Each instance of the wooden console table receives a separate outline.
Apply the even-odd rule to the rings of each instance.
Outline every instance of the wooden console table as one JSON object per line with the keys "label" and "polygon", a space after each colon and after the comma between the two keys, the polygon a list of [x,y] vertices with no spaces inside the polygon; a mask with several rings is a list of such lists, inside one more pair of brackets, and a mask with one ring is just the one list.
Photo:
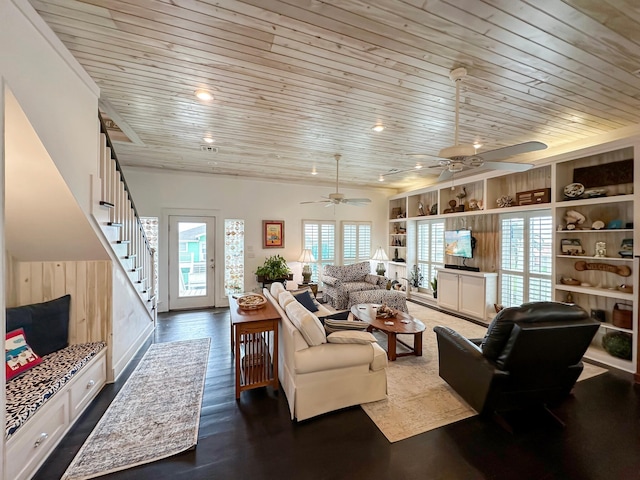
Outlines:
{"label": "wooden console table", "polygon": [[235,390],[236,400],[240,399],[240,393],[245,390],[271,385],[275,391],[279,388],[278,375],[278,323],[281,317],[271,303],[267,301],[265,307],[255,310],[242,310],[238,307],[237,300],[230,294],[229,299],[230,311],[231,345],[235,360]]}

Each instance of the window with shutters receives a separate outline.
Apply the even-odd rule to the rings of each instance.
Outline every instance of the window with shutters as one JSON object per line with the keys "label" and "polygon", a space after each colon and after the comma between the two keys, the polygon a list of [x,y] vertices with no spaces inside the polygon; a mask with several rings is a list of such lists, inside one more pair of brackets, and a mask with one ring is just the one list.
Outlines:
{"label": "window with shutters", "polygon": [[417,222],[417,264],[423,278],[421,287],[430,288],[429,282],[437,276],[436,269],[444,267],[444,232],[445,226],[444,221],[428,220],[423,220]]}
{"label": "window with shutters", "polygon": [[342,223],[342,257],[343,265],[351,264],[369,260],[372,256],[371,247],[371,222],[358,222],[346,221]]}
{"label": "window with shutters", "polygon": [[336,259],[335,222],[323,221],[303,221],[303,249],[311,249],[313,255],[317,262],[309,264],[312,272],[311,281],[317,282],[325,265],[330,264],[334,264]]}
{"label": "window with shutters", "polygon": [[525,302],[544,301],[550,301],[552,297],[552,218],[550,212],[545,210],[501,215],[500,270],[500,302],[505,306],[518,306]]}

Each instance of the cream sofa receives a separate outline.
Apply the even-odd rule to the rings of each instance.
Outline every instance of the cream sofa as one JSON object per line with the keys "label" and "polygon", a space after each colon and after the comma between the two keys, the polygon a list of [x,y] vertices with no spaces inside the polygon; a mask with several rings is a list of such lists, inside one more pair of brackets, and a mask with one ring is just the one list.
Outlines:
{"label": "cream sofa", "polygon": [[[386,397],[387,384],[386,375],[387,359],[386,352],[375,342],[375,338],[367,332],[336,332],[327,336],[317,316],[307,310],[279,283],[273,283],[270,289],[263,289],[264,296],[271,302],[282,317],[278,332],[278,372],[280,384],[289,404],[292,419],[303,420],[338,409],[382,399]],[[330,314],[328,310],[320,305],[319,316]]]}

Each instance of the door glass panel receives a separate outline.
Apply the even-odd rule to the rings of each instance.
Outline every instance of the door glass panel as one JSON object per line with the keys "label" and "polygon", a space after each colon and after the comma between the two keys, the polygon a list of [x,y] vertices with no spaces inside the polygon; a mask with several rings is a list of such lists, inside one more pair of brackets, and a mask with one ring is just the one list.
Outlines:
{"label": "door glass panel", "polygon": [[179,296],[184,297],[203,296],[207,295],[207,263],[206,224],[194,222],[178,222],[179,260],[179,270],[178,274]]}

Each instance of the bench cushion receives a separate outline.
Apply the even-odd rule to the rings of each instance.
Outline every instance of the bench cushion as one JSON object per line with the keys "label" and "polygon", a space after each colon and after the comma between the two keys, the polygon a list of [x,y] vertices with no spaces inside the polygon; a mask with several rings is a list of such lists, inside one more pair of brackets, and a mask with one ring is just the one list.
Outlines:
{"label": "bench cushion", "polygon": [[97,354],[107,345],[103,342],[96,342],[92,343],[71,345],[61,350],[42,357],[42,363],[34,367],[21,376],[6,382],[6,439],[8,439],[45,403],[58,391]]}

